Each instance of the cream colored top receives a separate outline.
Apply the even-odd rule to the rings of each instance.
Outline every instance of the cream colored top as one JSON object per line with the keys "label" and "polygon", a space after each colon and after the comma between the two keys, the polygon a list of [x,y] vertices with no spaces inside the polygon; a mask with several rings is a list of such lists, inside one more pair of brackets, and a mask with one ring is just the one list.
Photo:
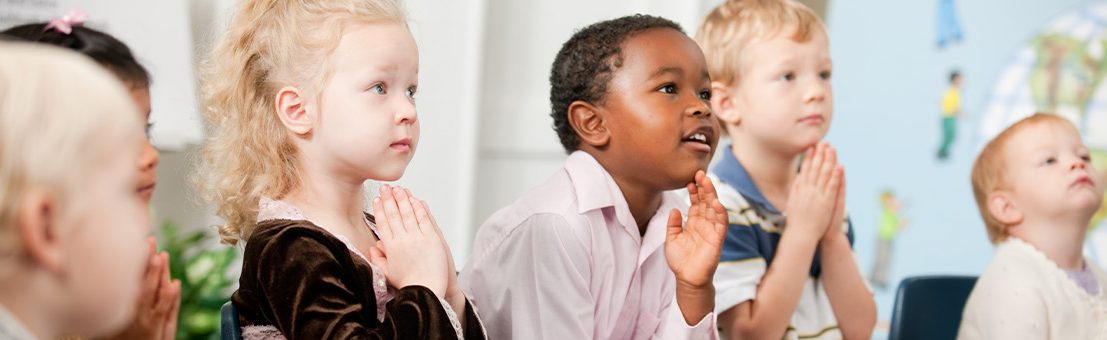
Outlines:
{"label": "cream colored top", "polygon": [[1083,289],[1043,253],[1024,241],[1010,237],[997,246],[995,257],[977,282],[966,304],[958,336],[960,340],[986,339],[1107,339],[1107,275],[1094,264],[1087,265],[1093,272],[1100,288],[1098,294],[1092,295]]}

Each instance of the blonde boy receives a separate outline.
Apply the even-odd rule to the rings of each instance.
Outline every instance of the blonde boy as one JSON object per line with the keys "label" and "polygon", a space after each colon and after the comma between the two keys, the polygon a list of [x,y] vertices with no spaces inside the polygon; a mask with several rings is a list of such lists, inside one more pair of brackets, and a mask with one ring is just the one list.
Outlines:
{"label": "blonde boy", "polygon": [[1091,165],[1089,149],[1085,147],[1075,126],[1060,116],[1039,113],[1013,124],[985,146],[974,165],[972,175],[974,195],[990,239],[997,247],[993,260],[977,282],[966,304],[958,339],[1100,339],[1107,333],[1107,276],[1094,264],[1089,263],[1082,257],[1082,246],[1091,217],[1103,202],[1104,185]]}
{"label": "blonde boy", "polygon": [[731,339],[839,339],[868,339],[875,322],[875,304],[859,270],[851,249],[852,231],[844,216],[844,175],[833,148],[820,142],[828,130],[833,111],[830,58],[826,30],[821,20],[810,9],[792,1],[766,0],[745,0],[723,2],[707,16],[695,39],[705,52],[712,81],[712,110],[723,123],[732,142],[719,157],[719,162],[712,170],[712,179],[718,183],[720,200],[729,212],[729,227],[715,279],[717,320],[724,334]]}
{"label": "blonde boy", "polygon": [[0,42],[0,129],[0,339],[54,339],[66,334],[109,335],[132,320],[147,255],[147,209],[135,189],[139,180],[137,167],[143,136],[138,112],[121,83],[90,59],[59,48]]}

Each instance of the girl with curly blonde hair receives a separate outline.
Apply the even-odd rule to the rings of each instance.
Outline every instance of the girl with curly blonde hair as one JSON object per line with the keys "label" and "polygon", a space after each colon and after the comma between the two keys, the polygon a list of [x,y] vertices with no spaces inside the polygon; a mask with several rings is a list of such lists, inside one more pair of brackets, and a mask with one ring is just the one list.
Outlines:
{"label": "girl with curly blonde hair", "polygon": [[208,61],[204,81],[205,119],[209,129],[200,171],[201,190],[227,224],[219,229],[225,243],[246,242],[240,287],[232,297],[245,338],[401,338],[406,339],[485,338],[479,319],[458,285],[450,252],[427,206],[404,188],[383,186],[379,197],[372,201],[375,216],[364,213],[364,181],[394,181],[402,176],[418,144],[419,128],[414,99],[418,81],[418,52],[401,7],[393,0],[322,1],[304,0],[249,0],[238,7],[223,38]]}

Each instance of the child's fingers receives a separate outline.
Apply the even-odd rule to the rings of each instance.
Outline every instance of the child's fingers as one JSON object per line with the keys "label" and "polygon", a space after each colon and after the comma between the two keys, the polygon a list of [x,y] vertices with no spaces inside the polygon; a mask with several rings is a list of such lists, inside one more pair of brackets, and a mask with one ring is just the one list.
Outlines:
{"label": "child's fingers", "polygon": [[709,203],[718,200],[717,192],[712,181],[701,170],[699,174],[703,174],[698,181],[700,188],[701,195],[703,196],[703,200]]}
{"label": "child's fingers", "polygon": [[407,227],[404,223],[397,205],[397,199],[394,194],[395,190],[387,186],[382,186],[381,202],[385,216],[388,220],[389,228],[390,226],[394,237],[398,234],[408,232]]}
{"label": "child's fingers", "polygon": [[697,183],[693,182],[686,185],[687,190],[689,195],[689,202],[692,206],[698,204],[700,200],[699,196],[699,192],[696,184]]}
{"label": "child's fingers", "polygon": [[716,224],[717,228],[716,232],[722,232],[724,235],[729,224],[728,215],[724,206],[716,199],[711,206],[716,213],[716,217],[711,221]]}
{"label": "child's fingers", "polygon": [[170,309],[168,313],[166,314],[162,328],[161,339],[167,340],[171,340],[176,337],[177,321],[179,313],[181,293],[181,282],[175,280],[170,283],[170,288],[172,291]]}
{"label": "child's fingers", "polygon": [[[827,183],[825,189],[833,193],[833,199],[837,199],[840,193],[841,184],[842,178],[842,174],[838,166],[834,165],[829,171]],[[836,200],[834,204],[837,204]]]}
{"label": "child's fingers", "polygon": [[815,156],[820,158],[819,172],[817,186],[823,190],[827,189],[833,175],[835,165],[828,161],[829,155],[828,148],[823,146],[820,156]]}
{"label": "child's fingers", "polygon": [[142,284],[141,293],[138,302],[138,310],[144,311],[149,309],[156,301],[159,281],[162,274],[161,264],[158,256],[153,256],[148,260],[146,270],[142,280]]}
{"label": "child's fingers", "polygon": [[383,204],[380,196],[373,199],[372,205],[375,215],[375,219],[377,230],[380,234],[379,236],[381,240],[389,240],[393,238],[392,230],[389,221],[390,219],[384,211]]}
{"label": "child's fingers", "polygon": [[429,205],[425,201],[421,200],[417,200],[417,204],[421,206],[423,211],[425,211],[429,219],[430,225],[437,234],[442,241],[443,245],[448,249],[449,249],[447,242],[446,244],[445,238],[433,215],[430,211]]}
{"label": "child's fingers", "polygon": [[394,193],[396,196],[396,202],[400,216],[403,221],[406,230],[410,232],[422,232],[422,227],[416,219],[414,210],[412,206],[410,197],[406,189],[399,187],[394,187]]}
{"label": "child's fingers", "polygon": [[437,232],[437,228],[434,227],[430,220],[429,213],[426,209],[426,206],[416,198],[409,196],[409,203],[414,212],[415,218],[421,229],[425,232],[435,231],[440,236],[441,232]]}
{"label": "child's fingers", "polygon": [[152,236],[148,236],[146,239],[147,245],[148,245],[148,249],[147,258],[151,258],[157,253],[156,249],[157,247],[156,242],[156,238]]}
{"label": "child's fingers", "polygon": [[803,185],[814,182],[816,177],[817,170],[819,169],[817,146],[813,146],[807,149],[805,158],[802,162],[800,174],[796,180]]}
{"label": "child's fingers", "polygon": [[837,170],[840,180],[837,197],[836,198],[838,206],[838,211],[840,215],[844,215],[845,206],[846,182],[846,177],[844,173],[844,167],[839,164]]}

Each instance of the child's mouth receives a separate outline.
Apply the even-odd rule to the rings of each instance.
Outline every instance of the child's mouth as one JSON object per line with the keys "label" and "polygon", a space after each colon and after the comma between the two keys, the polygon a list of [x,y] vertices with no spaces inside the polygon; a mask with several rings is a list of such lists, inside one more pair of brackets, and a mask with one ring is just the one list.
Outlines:
{"label": "child's mouth", "polygon": [[1085,186],[1094,187],[1094,183],[1091,179],[1090,177],[1085,175],[1086,176],[1081,176],[1075,180],[1073,182],[1070,186],[1071,187]]}
{"label": "child's mouth", "polygon": [[825,122],[825,118],[820,114],[813,114],[802,118],[799,122],[804,124],[811,125],[821,125]]}
{"label": "child's mouth", "polygon": [[390,149],[400,152],[406,152],[410,151],[411,147],[411,138],[404,138],[390,144]]}
{"label": "child's mouth", "polygon": [[711,143],[713,135],[713,131],[708,127],[700,127],[688,134],[681,140],[682,144],[687,146],[698,152],[710,153],[712,149]]}

